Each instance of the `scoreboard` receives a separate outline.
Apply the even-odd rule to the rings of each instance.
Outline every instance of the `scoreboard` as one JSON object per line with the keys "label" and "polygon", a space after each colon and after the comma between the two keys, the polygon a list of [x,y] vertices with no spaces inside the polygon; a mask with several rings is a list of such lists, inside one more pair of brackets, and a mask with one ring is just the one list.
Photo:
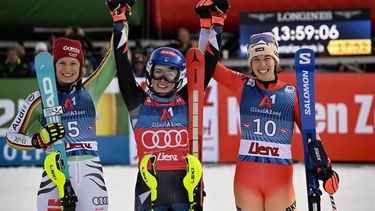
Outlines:
{"label": "scoreboard", "polygon": [[247,45],[249,37],[253,34],[264,32],[272,32],[275,36],[279,44],[279,52],[281,55],[294,54],[299,48],[306,47],[313,49],[315,53],[322,55],[366,55],[371,54],[371,28],[370,13],[369,9],[356,9],[354,10],[324,10],[302,11],[288,11],[270,12],[248,13],[241,13],[240,18],[240,53],[241,57],[247,57]]}

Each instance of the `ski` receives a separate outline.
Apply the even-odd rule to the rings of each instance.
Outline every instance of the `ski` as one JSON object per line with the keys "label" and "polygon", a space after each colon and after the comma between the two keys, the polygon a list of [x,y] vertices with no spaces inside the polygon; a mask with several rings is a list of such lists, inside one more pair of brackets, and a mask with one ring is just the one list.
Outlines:
{"label": "ski", "polygon": [[[186,57],[187,66],[188,94],[189,121],[189,137],[192,155],[199,159],[200,164],[194,163],[194,159],[187,159],[187,165],[190,160],[190,168],[187,169],[192,170],[191,166],[196,166],[196,168],[201,168],[202,158],[203,132],[203,114],[204,92],[204,78],[205,64],[204,55],[200,49],[196,48],[192,48],[187,52]],[[199,189],[199,202],[201,207],[203,207],[203,183],[201,179],[201,175],[195,175],[197,180],[199,179],[200,181],[198,185]]]}
{"label": "ski", "polygon": [[306,179],[308,202],[309,211],[321,211],[320,198],[322,193],[319,187],[319,183],[316,169],[313,164],[311,160],[309,155],[308,144],[316,142],[316,133],[315,110],[315,91],[314,72],[315,58],[314,51],[310,49],[301,49],[296,52],[295,62],[296,70],[296,76],[298,96],[300,112],[303,143],[305,167]]}
{"label": "ski", "polygon": [[[63,114],[63,107],[59,105],[53,60],[52,55],[47,52],[39,53],[35,58],[35,65],[37,78],[42,101],[43,115],[45,117],[47,124],[61,122],[61,118],[60,115]],[[53,152],[48,155],[45,160],[44,165],[47,174],[56,185],[58,187],[61,209],[65,211],[74,211],[75,209],[77,198],[71,185],[67,159],[65,145],[62,139],[61,139],[52,144]]]}

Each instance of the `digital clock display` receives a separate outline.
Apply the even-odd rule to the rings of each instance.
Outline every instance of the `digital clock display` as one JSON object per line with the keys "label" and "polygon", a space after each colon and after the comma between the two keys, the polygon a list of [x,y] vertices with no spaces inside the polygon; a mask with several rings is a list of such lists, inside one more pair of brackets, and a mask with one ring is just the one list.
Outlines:
{"label": "digital clock display", "polygon": [[294,54],[300,47],[307,47],[313,49],[316,53],[324,55],[360,55],[371,54],[371,23],[368,9],[357,9],[359,10],[311,11],[293,11],[254,13],[241,13],[240,36],[240,45],[241,57],[247,57],[247,45],[249,36],[256,33],[260,33],[268,31],[274,34],[279,44],[279,54]]}

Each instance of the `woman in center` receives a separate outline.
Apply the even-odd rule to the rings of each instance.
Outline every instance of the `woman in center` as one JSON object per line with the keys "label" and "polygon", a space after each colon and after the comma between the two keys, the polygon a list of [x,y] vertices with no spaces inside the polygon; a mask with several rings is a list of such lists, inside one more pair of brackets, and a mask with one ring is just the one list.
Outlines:
{"label": "woman in center", "polygon": [[[132,68],[128,58],[128,21],[129,7],[120,5],[109,5],[114,21],[114,38],[115,54],[120,90],[129,113],[130,122],[133,127],[139,162],[139,171],[135,191],[135,210],[140,211],[146,210],[165,211],[169,210],[176,211],[184,211],[191,210],[187,191],[184,186],[183,179],[187,173],[187,165],[185,158],[191,151],[188,136],[188,87],[183,83],[186,72],[186,63],[185,56],[175,48],[161,47],[154,50],[146,65],[146,81],[148,90],[144,90],[135,80]],[[201,18],[201,26],[199,46],[206,46],[205,61],[205,76],[204,87],[207,87],[215,68],[220,46],[222,29],[225,16],[220,13],[215,13],[215,6],[211,0],[205,4],[198,4],[197,9]],[[193,210],[201,210],[201,204],[198,199]],[[158,186],[155,191],[149,187],[151,183]],[[146,158],[150,158],[151,162],[143,162]],[[213,19],[210,14],[219,14]],[[149,177],[150,172],[154,174]]]}

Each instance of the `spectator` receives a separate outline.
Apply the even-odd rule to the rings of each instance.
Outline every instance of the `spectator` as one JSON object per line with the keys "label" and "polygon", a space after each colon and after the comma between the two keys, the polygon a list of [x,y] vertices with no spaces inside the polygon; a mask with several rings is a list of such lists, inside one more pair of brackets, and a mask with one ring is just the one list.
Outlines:
{"label": "spectator", "polygon": [[138,54],[135,54],[132,61],[133,65],[133,72],[136,78],[137,77],[146,77],[145,66],[146,62],[146,58],[144,54],[136,53]]}
{"label": "spectator", "polygon": [[178,32],[177,37],[178,40],[175,41],[170,44],[171,47],[175,48],[181,52],[181,53],[186,54],[186,53],[190,48],[197,47],[197,45],[190,40],[190,32],[185,28],[179,28]]}
{"label": "spectator", "polygon": [[150,57],[152,53],[155,49],[153,46],[149,45],[145,47],[145,55],[147,61]]}
{"label": "spectator", "polygon": [[80,41],[83,47],[84,52],[85,56],[84,67],[87,76],[95,70],[99,65],[99,61],[101,61],[101,57],[100,52],[97,52],[94,47],[91,41],[83,29],[79,26],[75,27],[69,26],[65,31],[65,36],[72,39]]}
{"label": "spectator", "polygon": [[30,76],[29,67],[27,64],[23,63],[17,52],[17,50],[15,47],[7,50],[6,61],[5,59],[4,65],[0,67],[0,77],[28,77]]}
{"label": "spectator", "polygon": [[135,40],[135,45],[132,49],[133,55],[140,54],[144,52],[144,49],[143,48],[140,40]]}
{"label": "spectator", "polygon": [[94,66],[89,59],[85,57],[83,63],[83,68],[82,66],[83,72],[83,76],[86,77],[90,76],[94,71],[95,70]]}
{"label": "spectator", "polygon": [[29,62],[30,74],[34,76],[36,75],[36,73],[34,59],[36,55],[42,52],[48,52],[48,47],[46,43],[44,42],[40,42],[36,43],[36,44],[34,48],[34,55],[33,59]]}
{"label": "spectator", "polygon": [[16,43],[15,47],[13,48],[15,49],[17,53],[19,58],[24,61],[24,56],[25,58],[26,52],[25,47],[21,44],[20,43]]}

